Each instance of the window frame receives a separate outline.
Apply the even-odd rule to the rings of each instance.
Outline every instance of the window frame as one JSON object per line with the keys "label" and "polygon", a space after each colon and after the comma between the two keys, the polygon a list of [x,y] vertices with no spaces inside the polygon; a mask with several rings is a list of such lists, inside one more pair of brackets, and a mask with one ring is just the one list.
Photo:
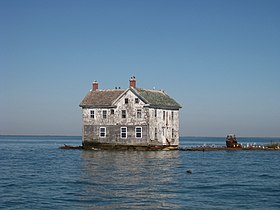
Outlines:
{"label": "window frame", "polygon": [[[100,127],[99,130],[99,137],[102,138],[106,138],[106,127]],[[104,129],[103,133],[102,130],[102,129]],[[102,135],[104,132],[104,136]]]}
{"label": "window frame", "polygon": [[121,114],[122,116],[121,115],[122,119],[126,119],[126,110],[122,110]]}
{"label": "window frame", "polygon": [[[121,127],[120,130],[120,138],[123,139],[127,139],[127,127]],[[124,133],[122,129],[125,129],[125,131]],[[125,136],[124,138],[122,134],[125,134]]]}
{"label": "window frame", "polygon": [[90,113],[90,119],[95,119],[95,110],[91,109],[89,115]]}
{"label": "window frame", "polygon": [[137,119],[141,119],[142,117],[142,110],[141,109],[137,109],[136,111],[136,115]]}
{"label": "window frame", "polygon": [[102,110],[102,117],[103,119],[107,119],[107,110]]}
{"label": "window frame", "polygon": [[[135,138],[140,139],[141,139],[143,135],[142,134],[143,130],[142,129],[142,127],[138,126],[136,127],[135,128]],[[138,133],[137,129],[140,129],[142,131],[139,132]],[[138,134],[140,133],[140,137],[136,135]]]}

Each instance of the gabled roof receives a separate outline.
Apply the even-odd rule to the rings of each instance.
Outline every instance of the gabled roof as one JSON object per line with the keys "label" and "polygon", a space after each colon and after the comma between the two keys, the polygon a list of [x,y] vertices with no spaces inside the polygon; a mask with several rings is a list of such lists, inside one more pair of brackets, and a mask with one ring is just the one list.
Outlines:
{"label": "gabled roof", "polygon": [[177,109],[181,108],[181,105],[175,101],[175,100],[168,96],[165,92],[158,90],[150,90],[138,88],[134,89],[135,88],[130,88],[137,91],[135,91],[139,98],[145,99],[144,100],[149,106],[153,108],[172,109]]}
{"label": "gabled roof", "polygon": [[148,106],[153,108],[166,109],[174,109],[176,110],[181,108],[180,104],[179,104],[165,93],[163,91],[155,90],[150,90],[130,87],[126,90],[114,89],[116,90],[104,90],[90,91],[85,97],[80,104],[81,107],[86,108],[104,108],[115,107],[115,102],[123,96],[126,92],[130,90],[131,91],[141,100]]}

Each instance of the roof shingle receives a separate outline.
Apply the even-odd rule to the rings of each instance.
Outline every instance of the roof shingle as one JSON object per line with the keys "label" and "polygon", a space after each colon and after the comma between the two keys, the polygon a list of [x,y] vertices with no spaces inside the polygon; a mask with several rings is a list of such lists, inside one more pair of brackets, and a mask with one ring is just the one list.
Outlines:
{"label": "roof shingle", "polygon": [[155,108],[170,109],[179,109],[182,107],[175,100],[168,96],[165,92],[157,90],[150,90],[138,88],[133,89],[135,88],[130,87],[129,89],[125,90],[121,90],[117,89],[113,90],[106,90],[90,91],[85,97],[80,104],[80,106],[84,108],[109,107],[114,107],[114,101],[124,93],[129,90],[130,90],[138,97],[151,107]]}
{"label": "roof shingle", "polygon": [[177,109],[181,108],[180,104],[178,104],[175,100],[168,96],[165,92],[158,90],[150,90],[137,88],[136,90],[141,97],[145,99],[150,106],[156,108],[162,108]]}
{"label": "roof shingle", "polygon": [[113,105],[114,100],[116,100],[121,94],[125,92],[125,90],[99,90],[97,91],[90,91],[85,97],[80,104],[81,107],[88,107],[86,108],[93,107],[112,107]]}

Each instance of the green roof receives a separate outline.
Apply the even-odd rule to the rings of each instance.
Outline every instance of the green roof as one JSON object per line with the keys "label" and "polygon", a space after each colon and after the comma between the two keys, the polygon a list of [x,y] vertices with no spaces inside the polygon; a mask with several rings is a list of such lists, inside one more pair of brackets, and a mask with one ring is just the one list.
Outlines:
{"label": "green roof", "polygon": [[179,104],[173,99],[167,95],[164,91],[156,90],[150,90],[138,88],[133,89],[135,88],[130,87],[129,89],[125,90],[116,89],[112,90],[104,90],[90,91],[85,97],[80,104],[80,106],[85,108],[102,107],[106,108],[107,107],[114,107],[115,105],[113,104],[117,98],[118,99],[123,94],[127,91],[130,90],[138,97],[148,105],[149,107],[163,109],[174,109],[176,110],[181,108],[180,104]]}
{"label": "green roof", "polygon": [[156,90],[150,90],[138,88],[136,89],[136,93],[148,103],[151,107],[156,108],[164,108],[173,109],[177,109],[181,108],[181,105],[179,104],[173,99],[167,95],[164,91]]}

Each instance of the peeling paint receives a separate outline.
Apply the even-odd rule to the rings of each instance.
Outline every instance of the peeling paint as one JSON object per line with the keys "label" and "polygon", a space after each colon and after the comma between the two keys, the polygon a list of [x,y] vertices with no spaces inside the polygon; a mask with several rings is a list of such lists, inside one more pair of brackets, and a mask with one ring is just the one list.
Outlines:
{"label": "peeling paint", "polygon": [[141,146],[179,146],[179,107],[172,107],[169,109],[163,106],[164,107],[157,106],[157,108],[151,107],[144,98],[137,94],[136,89],[130,87],[117,97],[110,105],[103,106],[80,105],[83,109],[82,115],[83,123],[83,146],[101,144]]}
{"label": "peeling paint", "polygon": [[[114,105],[114,108],[83,108],[83,122],[84,126],[83,131],[83,141],[86,145],[94,142],[98,143],[111,144],[147,146],[152,145],[179,145],[179,110],[174,110],[158,109],[147,107],[145,103],[140,99],[131,91],[129,89],[122,97],[118,99]],[[135,127],[142,127],[142,138],[136,138]],[[121,127],[127,127],[127,137],[122,139],[121,135]],[[100,127],[106,127],[106,137],[100,137]],[[123,119],[122,113],[123,109],[126,113],[126,117]],[[94,118],[91,118],[91,111],[94,111]]]}

